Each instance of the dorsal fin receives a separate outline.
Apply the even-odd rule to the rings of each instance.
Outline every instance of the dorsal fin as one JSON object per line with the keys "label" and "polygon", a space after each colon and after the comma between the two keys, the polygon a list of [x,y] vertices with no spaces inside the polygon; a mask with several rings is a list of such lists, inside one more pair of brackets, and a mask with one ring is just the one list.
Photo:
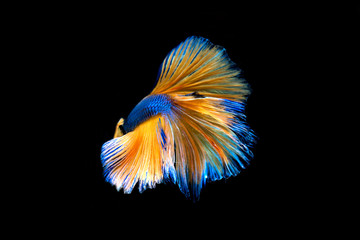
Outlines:
{"label": "dorsal fin", "polygon": [[173,93],[182,94],[188,94],[194,92],[199,92],[206,96],[222,98],[233,100],[244,100],[250,92],[248,85],[240,76],[240,70],[229,58],[224,48],[213,44],[205,38],[192,36],[188,38],[171,51],[166,57],[160,67],[159,72],[159,76],[157,84],[151,94],[169,94]]}

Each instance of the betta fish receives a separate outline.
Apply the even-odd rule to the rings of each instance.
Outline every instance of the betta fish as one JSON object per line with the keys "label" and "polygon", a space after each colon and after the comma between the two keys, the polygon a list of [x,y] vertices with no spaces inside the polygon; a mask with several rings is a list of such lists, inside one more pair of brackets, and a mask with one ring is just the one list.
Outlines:
{"label": "betta fish", "polygon": [[256,141],[256,136],[247,123],[244,111],[247,99],[250,94],[250,86],[241,75],[241,70],[231,61],[223,47],[215,45],[205,38],[192,36],[181,43],[168,54],[160,66],[156,85],[150,94],[141,100],[130,113],[126,119],[121,118],[116,126],[114,138],[103,144],[101,151],[101,159],[106,181],[115,186],[118,191],[123,189],[124,193],[130,193],[137,184],[140,193],[149,188],[155,188],[156,184],[164,182],[171,182],[177,185],[181,191],[186,197],[195,201],[199,199],[202,187],[208,182],[218,180],[239,174],[241,170],[246,168],[253,157],[252,149]]}

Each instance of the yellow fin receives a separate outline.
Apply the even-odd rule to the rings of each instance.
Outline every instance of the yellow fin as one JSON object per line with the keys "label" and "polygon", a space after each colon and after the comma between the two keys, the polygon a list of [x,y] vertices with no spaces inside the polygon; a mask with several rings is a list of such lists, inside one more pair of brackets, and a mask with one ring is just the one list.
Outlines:
{"label": "yellow fin", "polygon": [[170,94],[174,93],[181,94],[187,94],[193,92],[198,92],[207,96],[235,100],[244,100],[250,93],[250,89],[247,83],[240,77],[240,70],[229,58],[224,48],[213,44],[205,38],[192,36],[188,38],[168,54],[159,69],[159,76],[157,84],[151,94]]}
{"label": "yellow fin", "polygon": [[124,119],[122,117],[117,124],[116,127],[114,137],[115,138],[123,136],[124,134],[120,128],[120,125],[121,127],[124,123]]}
{"label": "yellow fin", "polygon": [[105,171],[106,179],[119,190],[123,188],[125,193],[130,193],[135,185],[139,182],[139,191],[141,192],[148,188],[154,188],[156,184],[162,182],[164,172],[171,168],[174,173],[173,157],[168,154],[172,147],[170,146],[173,142],[164,139],[162,131],[168,132],[169,128],[164,126],[164,120],[161,115],[157,115],[140,124],[135,130],[124,135],[113,139],[107,142],[103,145],[101,157]]}

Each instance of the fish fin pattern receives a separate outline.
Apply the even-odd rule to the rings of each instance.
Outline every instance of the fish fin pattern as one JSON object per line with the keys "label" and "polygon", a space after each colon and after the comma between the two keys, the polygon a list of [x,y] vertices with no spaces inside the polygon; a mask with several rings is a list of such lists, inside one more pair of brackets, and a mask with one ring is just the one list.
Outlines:
{"label": "fish fin pattern", "polygon": [[170,138],[172,138],[176,147],[172,148],[176,152],[169,155],[175,156],[176,179],[180,189],[187,197],[194,200],[198,200],[203,186],[208,182],[222,179],[237,175],[241,170],[246,168],[253,156],[251,149],[256,140],[255,135],[246,122],[244,111],[244,104],[235,101],[211,97],[197,98],[192,96],[174,95],[172,97],[174,104],[172,114],[166,118],[167,125],[169,125],[171,130]]}
{"label": "fish fin pattern", "polygon": [[201,37],[193,36],[188,38],[171,51],[165,58],[159,69],[159,71],[157,83],[151,94],[169,94],[173,93],[184,94],[195,92],[211,97],[224,98],[231,100],[245,100],[250,93],[250,88],[246,81],[241,76],[241,70],[237,67],[235,63],[231,61],[226,52],[225,48],[213,44],[207,39]]}
{"label": "fish fin pattern", "polygon": [[135,185],[139,182],[139,191],[142,192],[149,188],[154,188],[156,184],[162,182],[166,178],[174,182],[175,180],[174,157],[169,154],[173,145],[171,139],[165,136],[170,136],[169,132],[169,128],[164,126],[164,120],[161,115],[157,115],[140,124],[135,130],[117,138],[115,138],[105,143],[102,148],[101,157],[105,176],[107,181],[116,186],[117,190],[123,189],[125,193],[131,193]]}

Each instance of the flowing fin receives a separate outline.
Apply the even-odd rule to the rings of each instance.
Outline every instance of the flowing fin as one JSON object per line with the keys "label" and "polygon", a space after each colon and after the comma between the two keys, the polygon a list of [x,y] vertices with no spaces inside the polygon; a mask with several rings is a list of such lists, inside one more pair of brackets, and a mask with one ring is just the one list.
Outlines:
{"label": "flowing fin", "polygon": [[245,100],[250,93],[249,85],[240,77],[240,70],[229,58],[224,48],[213,44],[205,38],[192,36],[188,38],[168,54],[159,69],[159,76],[157,84],[151,94],[170,94],[174,93],[183,94],[188,94],[192,92],[198,92],[206,96],[221,98],[232,100]]}
{"label": "flowing fin", "polygon": [[154,188],[156,184],[162,182],[164,178],[168,178],[172,181],[175,181],[174,159],[171,154],[173,142],[169,136],[169,128],[165,126],[163,118],[159,115],[157,115],[140,124],[135,130],[117,138],[115,138],[105,143],[102,148],[101,158],[104,169],[104,173],[107,181],[116,186],[117,190],[124,189],[124,193],[131,193],[135,185],[139,182],[139,191],[141,192],[148,188]]}
{"label": "flowing fin", "polygon": [[243,116],[244,105],[238,102],[211,97],[201,98],[197,98],[193,96],[176,95],[172,95],[174,106],[172,114],[167,120],[171,126],[172,134],[176,148],[175,156],[176,160],[176,169],[178,184],[181,190],[186,196],[196,200],[199,198],[201,189],[207,181],[212,181],[237,175],[241,170],[245,168],[252,157],[252,153],[250,148],[255,141],[255,136],[244,120]]}

